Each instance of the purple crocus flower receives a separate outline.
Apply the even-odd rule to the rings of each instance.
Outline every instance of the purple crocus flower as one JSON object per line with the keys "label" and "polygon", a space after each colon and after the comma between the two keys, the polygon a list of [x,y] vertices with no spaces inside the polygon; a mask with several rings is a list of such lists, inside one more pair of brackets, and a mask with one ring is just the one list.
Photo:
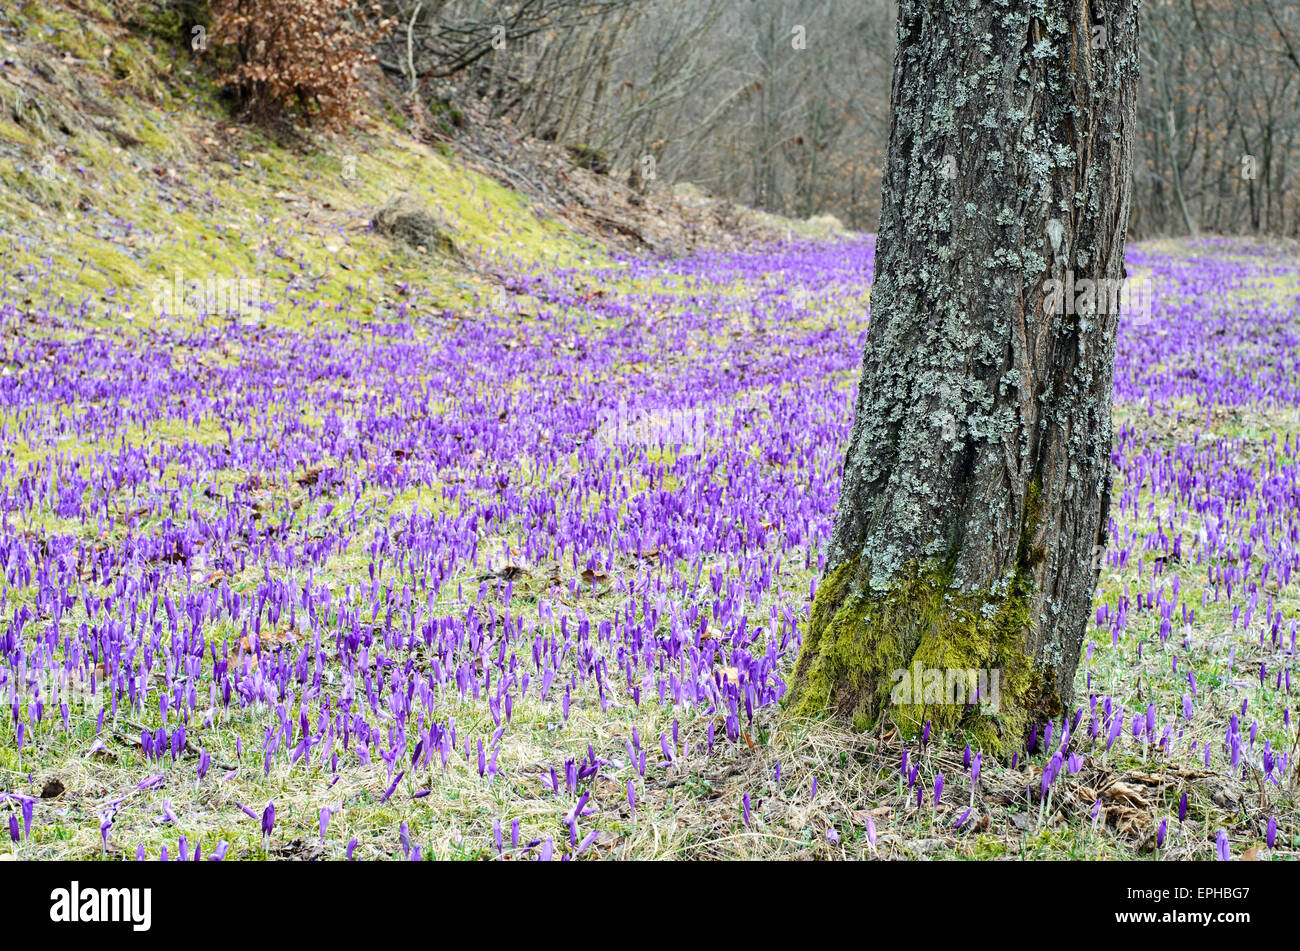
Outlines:
{"label": "purple crocus flower", "polygon": [[1229,861],[1231,858],[1231,850],[1228,835],[1224,829],[1220,828],[1217,833],[1216,842],[1218,859],[1222,861]]}
{"label": "purple crocus flower", "polygon": [[275,809],[274,802],[269,802],[261,818],[261,827],[264,838],[268,838],[271,834],[274,826],[275,816]]}
{"label": "purple crocus flower", "polygon": [[576,823],[579,818],[583,816],[586,805],[590,798],[590,792],[584,792],[575,805],[565,816],[563,820],[565,824],[572,828]]}
{"label": "purple crocus flower", "polygon": [[[30,797],[19,796],[20,804],[23,820],[23,835],[24,839],[30,839],[30,835],[34,812],[35,799]],[[116,800],[108,807],[115,811],[117,805],[120,805],[121,800]]]}
{"label": "purple crocus flower", "polygon": [[575,855],[581,855],[591,844],[597,840],[599,834],[598,830],[594,829],[588,833],[577,847]]}

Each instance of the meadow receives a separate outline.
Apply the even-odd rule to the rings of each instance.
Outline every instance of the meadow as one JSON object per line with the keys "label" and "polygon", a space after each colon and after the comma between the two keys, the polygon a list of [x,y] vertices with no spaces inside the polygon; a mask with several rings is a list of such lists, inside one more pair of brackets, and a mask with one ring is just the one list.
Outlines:
{"label": "meadow", "polygon": [[318,273],[271,243],[255,260],[268,292],[236,314],[197,298],[143,319],[156,287],[111,285],[92,301],[33,245],[0,297],[0,696],[0,821],[10,827],[0,851],[22,859],[580,859],[691,857],[955,857],[1277,859],[1300,851],[1293,696],[1300,548],[1300,256],[1294,247],[1212,238],[1130,246],[1129,270],[1154,282],[1152,312],[1121,317],[1115,378],[1114,484],[1096,610],[1071,710],[1007,760],[928,730],[909,744],[892,727],[859,734],[826,720],[792,719],[780,706],[824,560],[870,306],[872,238],[813,243],[794,238],[743,252],[495,260],[497,286],[436,289],[398,274],[377,294],[345,266]]}

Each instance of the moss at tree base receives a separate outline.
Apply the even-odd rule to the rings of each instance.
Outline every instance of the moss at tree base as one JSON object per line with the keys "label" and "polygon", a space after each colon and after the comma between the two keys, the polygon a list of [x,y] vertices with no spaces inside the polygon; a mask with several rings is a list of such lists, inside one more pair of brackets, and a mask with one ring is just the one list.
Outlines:
{"label": "moss at tree base", "polygon": [[[1003,594],[965,594],[951,589],[949,569],[943,565],[911,565],[892,589],[883,594],[865,594],[854,589],[860,563],[854,558],[833,570],[818,591],[786,705],[795,716],[836,715],[864,731],[886,717],[906,739],[918,735],[927,719],[936,733],[963,731],[983,748],[998,755],[1018,748],[1032,721],[1060,710],[1053,679],[1036,670],[1024,647],[1029,618],[1029,574],[1019,570]],[[953,692],[949,672],[986,672],[985,684],[994,689],[971,704],[970,680],[956,680],[966,688]],[[936,702],[936,677],[943,685],[942,701]],[[925,680],[913,685],[919,671]]]}

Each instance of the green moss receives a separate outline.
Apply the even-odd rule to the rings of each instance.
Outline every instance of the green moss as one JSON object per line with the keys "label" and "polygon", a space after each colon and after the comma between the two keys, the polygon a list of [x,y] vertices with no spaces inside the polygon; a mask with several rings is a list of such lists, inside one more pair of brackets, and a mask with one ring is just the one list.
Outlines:
{"label": "green moss", "polygon": [[[938,734],[962,730],[983,748],[999,754],[1018,747],[1032,719],[1059,708],[1051,678],[1037,671],[1024,649],[1025,633],[1030,624],[1031,567],[1042,555],[1031,546],[1038,517],[1037,492],[1030,488],[1013,577],[1002,593],[963,593],[952,587],[952,560],[909,563],[892,589],[880,594],[869,593],[858,583],[861,565],[855,557],[832,570],[818,591],[786,706],[794,716],[814,716],[828,712],[851,721],[856,729],[863,731],[887,717],[905,738],[917,735],[927,720]],[[972,703],[971,680],[951,680],[948,672],[985,672],[980,703]]]}
{"label": "green moss", "polygon": [[150,119],[142,117],[130,130],[131,134],[156,154],[165,156],[173,153],[175,149],[173,140]]}

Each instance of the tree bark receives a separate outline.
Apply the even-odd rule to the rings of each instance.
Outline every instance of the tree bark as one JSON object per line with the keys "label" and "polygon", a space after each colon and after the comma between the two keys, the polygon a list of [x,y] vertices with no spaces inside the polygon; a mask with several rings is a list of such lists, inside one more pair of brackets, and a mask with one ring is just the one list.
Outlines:
{"label": "tree bark", "polygon": [[[1110,489],[1112,380],[1118,307],[1108,294],[1123,279],[1138,68],[1136,0],[988,3],[918,0],[900,3],[889,144],[869,327],[833,537],[787,701],[795,714],[838,713],[864,728],[885,715],[907,735],[930,719],[938,729],[967,729],[994,749],[1018,745],[1029,726],[1067,710],[1096,582]],[[998,683],[978,698],[941,702],[929,693],[933,671],[984,672]],[[900,674],[926,673],[925,688],[899,698]],[[1115,282],[1091,298],[1084,280]]]}

